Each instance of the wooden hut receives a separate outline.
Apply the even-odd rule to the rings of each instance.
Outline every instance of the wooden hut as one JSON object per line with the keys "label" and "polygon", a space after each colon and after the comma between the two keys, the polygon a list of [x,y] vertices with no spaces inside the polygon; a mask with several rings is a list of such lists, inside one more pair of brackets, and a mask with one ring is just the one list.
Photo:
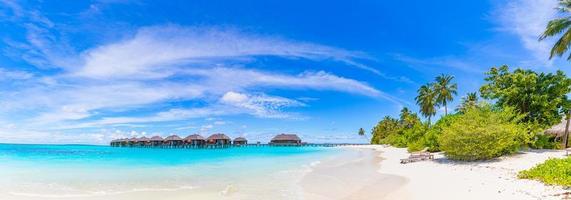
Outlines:
{"label": "wooden hut", "polygon": [[280,134],[271,139],[270,144],[273,145],[301,145],[302,143],[300,138],[295,134]]}
{"label": "wooden hut", "polygon": [[163,142],[163,138],[159,136],[152,136],[154,137],[150,138],[151,145],[154,146],[161,146]]}
{"label": "wooden hut", "polygon": [[165,144],[168,146],[174,147],[175,146],[182,146],[183,142],[183,139],[176,135],[172,135],[167,137],[164,139]]}
{"label": "wooden hut", "polygon": [[120,146],[125,147],[129,145],[129,140],[128,138],[124,138],[119,140]]}
{"label": "wooden hut", "polygon": [[234,139],[233,144],[236,145],[243,145],[247,144],[247,139],[243,137],[238,137]]}
{"label": "wooden hut", "polygon": [[138,142],[138,139],[136,137],[132,137],[134,138],[128,139],[128,146],[136,146]]}
{"label": "wooden hut", "polygon": [[226,135],[221,133],[217,133],[210,136],[206,139],[207,144],[214,145],[227,145],[231,144],[231,139],[227,136]]}
{"label": "wooden hut", "polygon": [[110,146],[114,147],[118,146],[119,142],[117,141],[120,139],[115,139],[110,142]]}
{"label": "wooden hut", "polygon": [[148,138],[144,136],[140,138],[138,138],[137,144],[138,142],[138,146],[142,146],[142,147],[146,146],[150,146],[151,144],[151,140]]}
{"label": "wooden hut", "polygon": [[195,146],[201,146],[205,144],[206,142],[205,138],[198,134],[192,134],[183,139],[183,143],[186,145]]}
{"label": "wooden hut", "polygon": [[[567,121],[566,119],[562,119],[560,123],[557,124],[546,130],[545,129],[545,134],[554,136],[555,138],[559,138],[563,139],[564,136],[567,123]],[[569,132],[571,132],[571,125],[570,123]]]}

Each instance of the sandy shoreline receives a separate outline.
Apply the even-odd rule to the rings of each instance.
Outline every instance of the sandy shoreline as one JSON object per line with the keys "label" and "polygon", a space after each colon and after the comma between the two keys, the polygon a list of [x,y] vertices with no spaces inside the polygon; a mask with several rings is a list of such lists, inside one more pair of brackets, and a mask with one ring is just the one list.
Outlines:
{"label": "sandy shoreline", "polygon": [[[481,162],[457,162],[448,160],[442,154],[436,153],[434,161],[423,161],[401,165],[399,160],[408,156],[406,149],[387,147],[376,145],[361,146],[339,147],[348,149],[339,153],[320,158],[318,162],[304,166],[300,170],[290,172],[286,171],[274,174],[261,174],[245,179],[231,179],[204,187],[184,188],[176,191],[170,190],[137,191],[118,194],[61,197],[15,195],[11,193],[0,193],[0,199],[26,200],[49,199],[87,199],[96,200],[165,199],[288,199],[321,200],[337,199],[350,200],[372,199],[389,200],[446,199],[491,199],[514,200],[541,199],[565,199],[566,190],[560,187],[548,186],[536,181],[517,179],[517,172],[531,167],[553,157],[564,157],[564,151],[548,150],[539,150],[527,151],[511,156],[507,156],[493,161]],[[292,186],[284,188],[280,186]]]}
{"label": "sandy shoreline", "polygon": [[406,149],[370,145],[351,148],[366,148],[381,151],[381,155],[384,159],[378,171],[380,173],[395,175],[409,180],[396,190],[389,193],[383,198],[387,200],[402,199],[414,200],[419,199],[492,199],[513,200],[540,199],[564,199],[566,190],[560,187],[552,186],[547,186],[537,181],[517,179],[517,172],[529,168],[550,158],[564,157],[564,151],[556,150],[532,150],[523,152],[516,155],[503,157],[494,161],[478,162],[457,162],[448,160],[441,154],[436,154],[434,161],[424,161],[402,165],[399,160],[408,156]]}
{"label": "sandy shoreline", "polygon": [[381,199],[386,195],[404,185],[408,180],[400,176],[381,173],[378,170],[382,162],[380,155],[381,152],[373,149],[364,148],[360,149],[355,148],[343,153],[345,155],[334,157],[333,159],[323,161],[318,165],[314,166],[311,172],[307,173],[299,184],[303,191],[303,199],[312,200],[351,199],[359,200],[360,199]]}

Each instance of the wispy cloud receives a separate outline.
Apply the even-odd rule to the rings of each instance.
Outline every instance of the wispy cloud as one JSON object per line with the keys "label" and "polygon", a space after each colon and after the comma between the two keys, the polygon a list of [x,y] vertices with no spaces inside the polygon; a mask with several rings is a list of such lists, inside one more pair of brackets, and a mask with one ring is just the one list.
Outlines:
{"label": "wispy cloud", "polygon": [[482,74],[484,71],[480,65],[475,64],[475,62],[468,61],[467,58],[459,58],[452,56],[448,56],[428,58],[419,58],[411,57],[406,55],[398,54],[393,54],[392,57],[396,60],[405,63],[410,67],[418,71],[423,71],[426,69],[439,69],[436,71],[441,71],[441,69],[445,67],[449,69],[455,69],[463,72],[475,74]]}
{"label": "wispy cloud", "polygon": [[542,34],[549,20],[554,19],[557,15],[557,11],[556,9],[558,1],[556,0],[513,0],[515,1],[510,1],[498,7],[494,14],[499,26],[498,30],[507,32],[517,36],[525,48],[529,50],[536,59],[544,63],[549,64],[549,55],[550,45],[553,44],[553,40],[538,41],[539,36]]}
{"label": "wispy cloud", "polygon": [[252,56],[273,56],[321,60],[328,59],[340,61],[353,66],[378,73],[378,71],[356,61],[355,59],[366,58],[366,54],[312,43],[291,41],[275,37],[244,33],[236,30],[217,28],[191,28],[172,25],[141,28],[133,38],[96,48],[83,53],[85,66],[75,72],[75,74],[92,78],[118,78],[141,79],[163,78],[173,75],[179,69],[188,67],[189,63],[201,63],[213,60],[218,61],[225,59],[234,59]]}

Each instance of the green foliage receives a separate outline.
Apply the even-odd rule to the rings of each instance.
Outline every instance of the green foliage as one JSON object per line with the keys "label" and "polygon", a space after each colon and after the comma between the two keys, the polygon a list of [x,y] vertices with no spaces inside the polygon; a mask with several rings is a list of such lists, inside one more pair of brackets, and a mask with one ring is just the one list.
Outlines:
{"label": "green foliage", "polygon": [[452,83],[452,81],[454,77],[450,75],[447,75],[443,74],[441,75],[440,75],[435,78],[435,82],[433,85],[434,91],[436,95],[436,101],[437,105],[442,106],[444,106],[445,110],[445,115],[447,115],[447,103],[453,100],[453,96],[457,94],[457,85],[456,83]]}
{"label": "green foliage", "polygon": [[[562,13],[560,18],[554,19],[549,22],[544,32],[540,37],[540,40],[543,40],[549,37],[560,36],[560,37],[554,45],[551,50],[550,55],[550,59],[556,56],[560,57],[567,52],[571,43],[571,20],[569,14],[571,10],[571,1],[567,0],[560,0],[559,6],[558,8]],[[571,55],[566,59],[571,60]]]}
{"label": "green foliage", "polygon": [[437,121],[434,126],[431,127],[426,133],[422,141],[424,147],[428,147],[428,151],[435,152],[440,151],[440,146],[438,140],[439,136],[442,134],[442,130],[445,128],[449,127],[452,122],[457,118],[458,118],[459,114],[456,114],[452,115],[448,115],[444,116]]}
{"label": "green foliage", "polygon": [[555,141],[555,140],[554,136],[547,135],[543,134],[536,134],[532,139],[533,142],[530,145],[531,148],[538,149],[556,149],[560,148],[560,143]]}
{"label": "green foliage", "polygon": [[427,126],[421,123],[416,123],[413,127],[406,129],[403,130],[403,137],[405,138],[407,146],[409,149],[409,151],[416,151],[420,150],[424,148],[424,144],[423,139],[426,132],[428,128]]}
{"label": "green foliage", "polygon": [[478,106],[478,97],[476,92],[471,92],[473,93],[469,93],[464,97],[463,97],[460,104],[456,109],[456,111],[460,113],[464,113],[467,109],[472,108],[474,108]]}
{"label": "green foliage", "polygon": [[363,136],[365,135],[365,132],[363,128],[360,128],[358,132],[358,135]]}
{"label": "green foliage", "polygon": [[469,161],[474,160],[482,160],[495,158],[502,155],[514,153],[523,145],[527,143],[529,139],[524,126],[517,124],[521,117],[515,114],[512,108],[505,108],[501,110],[494,110],[489,106],[483,106],[485,107],[469,109],[463,114],[454,119],[450,124],[442,129],[442,135],[437,139],[440,145],[440,149],[444,151],[446,156],[452,159]]}
{"label": "green foliage", "polygon": [[407,141],[405,137],[400,133],[395,133],[397,134],[391,134],[388,136],[380,140],[380,144],[388,144],[394,146],[394,147],[403,148],[407,147]]}
{"label": "green foliage", "polygon": [[491,68],[485,79],[486,83],[480,89],[482,97],[489,99],[496,100],[497,107],[513,107],[519,113],[525,115],[522,122],[529,123],[536,123],[544,127],[548,127],[557,123],[561,120],[564,108],[568,106],[567,94],[571,92],[571,80],[562,71],[558,71],[554,74],[550,73],[539,73],[529,70],[517,69],[510,73],[507,66],[505,65],[499,68]]}
{"label": "green foliage", "polygon": [[415,141],[419,138],[421,138],[424,133],[425,128],[418,116],[407,108],[403,108],[400,114],[399,119],[395,119],[389,116],[385,116],[372,130],[373,137],[371,143],[374,144],[387,144],[398,147],[406,147],[411,141]]}
{"label": "green foliage", "polygon": [[433,88],[432,84],[428,84],[421,86],[418,91],[418,96],[415,98],[417,105],[421,106],[420,107],[420,113],[424,116],[428,118],[428,122],[430,125],[430,118],[436,114],[436,108],[437,102],[436,97],[437,93],[433,90]]}
{"label": "green foliage", "polygon": [[[384,116],[383,120],[379,121],[377,125],[373,128],[371,132],[373,136],[371,140],[372,145],[373,144],[384,144],[380,141],[382,141],[389,136],[392,135],[398,134],[399,133],[401,129],[400,125],[399,120],[393,118],[389,116]],[[383,143],[386,144],[388,143]]]}
{"label": "green foliage", "polygon": [[527,170],[520,171],[517,177],[524,179],[529,179],[538,180],[547,184],[552,185],[571,186],[571,158],[567,158],[561,159],[553,158],[548,160],[541,164],[539,164],[532,168]]}

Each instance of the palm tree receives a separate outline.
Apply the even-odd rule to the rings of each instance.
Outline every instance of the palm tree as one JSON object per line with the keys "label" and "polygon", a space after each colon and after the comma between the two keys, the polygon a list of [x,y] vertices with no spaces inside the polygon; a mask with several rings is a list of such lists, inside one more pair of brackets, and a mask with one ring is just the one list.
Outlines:
{"label": "palm tree", "polygon": [[[559,4],[558,9],[564,16],[550,21],[549,22],[544,32],[539,39],[540,41],[553,36],[559,35],[563,33],[556,43],[553,46],[550,53],[550,59],[556,56],[561,57],[564,53],[568,51],[569,47],[571,44],[571,16],[568,15],[571,11],[571,0],[560,0]],[[571,60],[571,55],[567,56],[567,60]]]}
{"label": "palm tree", "polygon": [[366,141],[369,141],[368,137],[367,137],[364,129],[362,128],[360,128],[358,132],[358,135],[361,136],[366,136],[364,137],[368,140]]}
{"label": "palm tree", "polygon": [[461,112],[465,112],[468,108],[472,108],[477,106],[478,101],[478,97],[476,92],[471,92],[473,93],[469,93],[464,97],[462,98],[461,103],[456,110],[456,111]]}
{"label": "palm tree", "polygon": [[441,74],[435,78],[434,91],[436,94],[436,101],[437,105],[441,105],[444,106],[445,110],[445,115],[447,115],[447,103],[453,100],[453,96],[457,94],[457,84],[455,83],[451,83],[454,78],[454,77],[450,75]]}
{"label": "palm tree", "polygon": [[418,91],[418,96],[415,98],[417,105],[421,106],[420,107],[420,112],[423,116],[427,117],[429,126],[431,123],[431,117],[435,115],[436,113],[436,108],[435,110],[436,102],[436,94],[431,84],[427,84],[422,86],[421,86]]}

